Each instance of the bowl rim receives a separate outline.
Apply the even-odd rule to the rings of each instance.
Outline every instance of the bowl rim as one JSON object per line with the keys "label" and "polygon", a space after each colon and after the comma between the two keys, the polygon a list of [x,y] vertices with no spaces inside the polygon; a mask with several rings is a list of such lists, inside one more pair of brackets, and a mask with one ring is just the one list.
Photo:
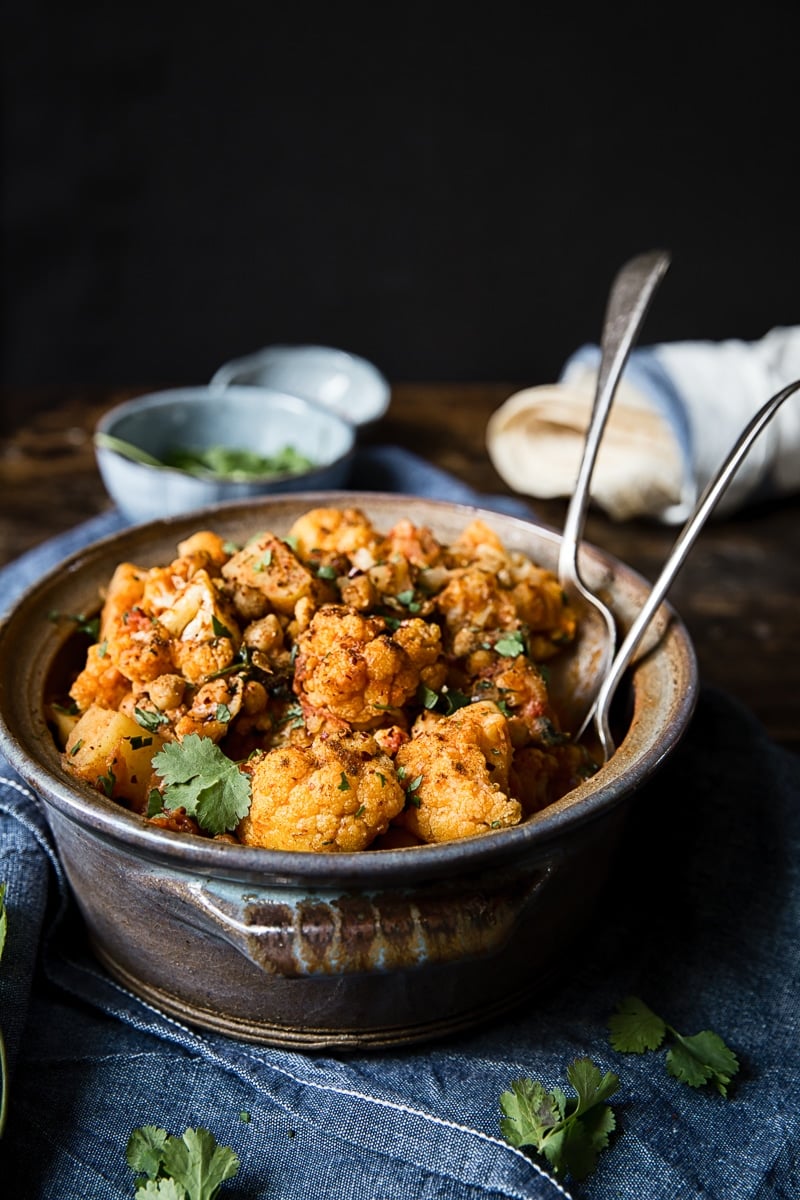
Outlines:
{"label": "bowl rim", "polygon": [[[516,858],[552,851],[553,842],[594,822],[624,802],[650,778],[682,738],[695,707],[698,693],[697,660],[689,634],[678,614],[668,605],[669,618],[663,639],[672,641],[688,682],[674,706],[674,719],[642,754],[619,770],[628,732],[610,763],[560,800],[516,826],[450,842],[409,847],[328,854],[242,846],[160,829],[84,784],[54,770],[18,740],[5,712],[5,670],[0,668],[0,752],[49,808],[118,847],[140,852],[164,866],[190,870],[199,875],[277,885],[310,887],[406,884],[465,871],[480,872]],[[402,511],[410,502],[460,517],[464,524],[477,517],[497,520],[557,546],[561,534],[549,526],[477,505],[403,494],[344,490],[276,494],[217,502],[188,512],[127,526],[90,543],[50,569],[22,593],[0,621],[0,663],[5,642],[13,646],[15,626],[28,621],[31,607],[35,617],[52,612],[51,599],[59,584],[93,563],[106,562],[107,578],[117,562],[130,559],[126,547],[146,534],[167,537],[174,528],[176,541],[188,535],[188,528],[213,528],[213,518],[247,511],[256,526],[264,511],[283,503],[300,510],[322,506],[384,504]],[[626,564],[589,543],[584,552],[636,588],[649,588],[649,583]],[[51,737],[42,715],[39,733]],[[58,753],[53,740],[51,760],[57,763]]]}
{"label": "bowl rim", "polygon": [[[355,427],[336,411],[308,398],[265,385],[234,385],[223,390],[215,390],[208,384],[183,386],[144,393],[120,402],[100,415],[94,425],[92,443],[96,455],[111,459],[120,459],[146,471],[161,475],[167,474],[204,483],[259,486],[267,483],[276,485],[285,480],[312,480],[314,476],[339,464],[354,452],[356,438]],[[319,462],[302,471],[288,471],[259,475],[250,474],[245,478],[219,474],[198,475],[168,464],[152,464],[130,458],[112,446],[98,439],[115,436],[112,431],[119,421],[130,415],[151,409],[160,409],[171,400],[179,401],[191,398],[214,400],[231,394],[236,397],[250,400],[259,395],[270,400],[286,401],[322,420],[328,430],[336,428],[343,437],[343,447],[337,455]]]}

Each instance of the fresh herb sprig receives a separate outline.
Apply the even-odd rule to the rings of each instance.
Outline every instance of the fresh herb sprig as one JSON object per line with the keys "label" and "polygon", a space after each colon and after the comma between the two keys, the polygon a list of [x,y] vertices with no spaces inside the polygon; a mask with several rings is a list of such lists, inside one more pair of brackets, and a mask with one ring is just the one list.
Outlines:
{"label": "fresh herb sprig", "polygon": [[153,757],[153,768],[164,781],[162,797],[165,808],[183,808],[196,819],[201,828],[214,835],[232,830],[249,811],[251,800],[250,782],[248,776],[211,740],[193,732],[179,742],[169,742]]}
{"label": "fresh herb sprig", "polygon": [[708,1029],[691,1036],[684,1036],[648,1007],[639,997],[630,995],[624,998],[608,1021],[611,1045],[617,1050],[626,1053],[641,1053],[658,1050],[668,1036],[673,1040],[665,1056],[666,1070],[676,1079],[695,1088],[711,1083],[722,1096],[727,1096],[727,1087],[740,1068],[738,1059],[719,1035]]}
{"label": "fresh herb sprig", "polygon": [[215,1200],[223,1182],[233,1177],[238,1171],[240,1163],[237,1155],[231,1148],[218,1145],[212,1133],[202,1128],[187,1128],[181,1137],[170,1136],[166,1131],[153,1125],[147,1125],[133,1131],[126,1146],[126,1160],[131,1169],[137,1173],[136,1194],[137,1200]]}
{"label": "fresh herb sprig", "polygon": [[567,1078],[577,1095],[568,1098],[559,1086],[549,1092],[542,1082],[528,1078],[518,1079],[499,1097],[503,1115],[500,1125],[502,1135],[515,1149],[530,1145],[547,1159],[556,1174],[569,1172],[577,1181],[585,1178],[595,1167],[599,1153],[607,1147],[609,1136],[616,1124],[613,1109],[605,1102],[619,1088],[619,1078],[612,1072],[602,1073],[589,1058],[578,1058],[567,1069]]}

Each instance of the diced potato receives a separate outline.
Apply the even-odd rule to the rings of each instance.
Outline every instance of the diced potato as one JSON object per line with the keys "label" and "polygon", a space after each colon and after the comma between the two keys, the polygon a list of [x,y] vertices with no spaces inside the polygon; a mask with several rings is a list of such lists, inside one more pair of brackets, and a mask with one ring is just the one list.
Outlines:
{"label": "diced potato", "polygon": [[150,733],[126,715],[93,705],[79,719],[70,731],[62,758],[65,768],[113,798],[126,800],[138,811],[144,811],[151,784],[153,756],[162,748],[164,741],[157,733]]}

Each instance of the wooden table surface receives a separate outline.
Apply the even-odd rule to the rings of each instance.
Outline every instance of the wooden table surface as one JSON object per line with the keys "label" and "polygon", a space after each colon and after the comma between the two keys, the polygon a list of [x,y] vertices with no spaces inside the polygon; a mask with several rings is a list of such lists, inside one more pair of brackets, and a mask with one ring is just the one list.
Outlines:
{"label": "wooden table surface", "polygon": [[[686,624],[697,650],[701,682],[727,690],[755,713],[778,743],[800,752],[800,496],[754,509],[730,519],[712,521],[701,535],[669,597]],[[0,564],[110,506],[94,461],[90,431],[102,411],[136,392],[120,388],[101,395],[53,392],[31,404],[25,395],[9,397],[8,411],[37,413],[0,441]],[[486,456],[484,437],[489,414],[519,386],[512,383],[434,385],[396,384],[388,416],[364,437],[369,441],[404,445],[485,492],[508,492]],[[591,512],[586,531],[587,539],[627,562],[648,579],[655,578],[677,531],[644,521],[615,523],[599,512]],[[563,525],[566,501],[531,501],[542,522],[558,529]]]}

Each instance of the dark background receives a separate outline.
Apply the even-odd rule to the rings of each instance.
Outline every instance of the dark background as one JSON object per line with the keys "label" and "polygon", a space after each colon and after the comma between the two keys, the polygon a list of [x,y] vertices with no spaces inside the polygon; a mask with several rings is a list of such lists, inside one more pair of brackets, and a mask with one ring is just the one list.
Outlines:
{"label": "dark background", "polygon": [[[795,6],[725,7],[717,20],[702,20],[703,9],[510,4],[469,6],[127,5],[7,2],[2,40],[2,269],[0,273],[0,389],[5,427],[25,419],[53,386],[98,387],[204,382],[223,361],[276,341],[317,341],[365,354],[394,381],[498,380],[526,384],[552,381],[574,348],[598,337],[608,285],[625,257],[660,245],[672,250],[673,264],[648,319],[643,341],[761,337],[770,327],[800,322],[796,275],[800,222],[798,187],[798,11]],[[19,389],[33,393],[21,410]]]}

